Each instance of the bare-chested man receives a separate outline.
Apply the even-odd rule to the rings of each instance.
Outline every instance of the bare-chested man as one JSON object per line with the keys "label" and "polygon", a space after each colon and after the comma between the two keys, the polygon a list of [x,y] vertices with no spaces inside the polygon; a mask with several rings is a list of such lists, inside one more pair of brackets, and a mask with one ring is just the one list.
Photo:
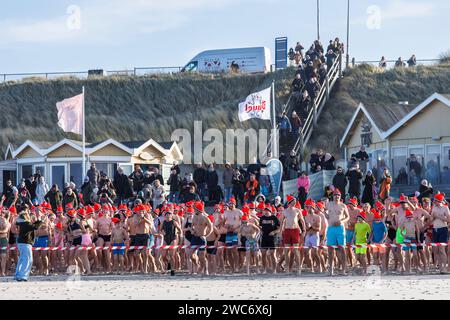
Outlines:
{"label": "bare-chested man", "polygon": [[321,220],[320,216],[316,214],[315,205],[314,201],[310,199],[305,201],[305,208],[307,212],[306,216],[304,217],[306,229],[305,241],[304,245],[305,249],[304,257],[309,257],[311,251],[312,252],[311,259],[311,268],[314,273],[315,271],[314,266],[316,266],[316,270],[320,273],[323,271],[321,265],[318,251],[319,241],[319,236],[321,225]]}
{"label": "bare-chested man", "polygon": [[[361,210],[359,209],[358,208],[358,199],[356,198],[352,198],[348,200],[348,206],[349,218],[346,224],[346,244],[353,244],[352,240],[354,236],[354,228],[356,223],[358,219],[358,216]],[[353,260],[354,262],[353,252],[352,248],[348,247],[346,250],[348,261],[350,267],[353,267]]]}
{"label": "bare-chested man", "polygon": [[[109,208],[105,207],[101,210],[103,211],[99,213],[97,221],[97,235],[98,237],[96,245],[99,247],[109,247],[111,244],[111,234],[113,226],[112,220],[109,214]],[[104,264],[103,265],[104,270],[108,273],[112,272],[111,271],[111,255],[110,250],[100,250],[98,253],[100,265]]]}
{"label": "bare-chested man", "polygon": [[[129,237],[128,246],[133,247],[136,245],[137,214],[138,214],[137,207],[135,207],[133,211],[133,215],[126,220],[127,232],[128,230]],[[129,266],[128,272],[137,272],[138,268],[138,264],[137,259],[135,255],[135,249],[128,249],[126,255],[127,253]]]}
{"label": "bare-chested man", "polygon": [[238,254],[238,248],[237,250],[239,240],[238,237],[238,229],[240,225],[241,218],[243,214],[242,211],[236,208],[236,201],[234,198],[230,198],[228,205],[228,209],[224,211],[225,225],[226,230],[227,228],[226,241],[226,246],[230,248],[227,249],[227,257],[230,264],[231,269],[231,273],[238,272],[239,259]]}
{"label": "bare-chested man", "polygon": [[193,273],[200,272],[198,273],[204,272],[205,275],[208,275],[208,268],[207,264],[205,251],[206,241],[206,237],[209,236],[213,229],[213,225],[204,210],[204,204],[198,200],[194,205],[195,214],[192,221],[192,238],[191,245],[196,246],[192,252],[191,258],[193,266]]}
{"label": "bare-chested man", "polygon": [[[35,214],[37,219],[42,221],[39,227],[35,232],[35,239],[34,248],[45,248],[49,247],[50,240],[51,236],[51,223],[48,218],[48,216],[44,213],[42,208],[36,208]],[[48,251],[43,250],[41,251],[34,251],[34,260],[36,264],[39,274],[49,276],[49,260]]]}
{"label": "bare-chested man", "polygon": [[222,248],[226,245],[226,238],[227,230],[225,226],[224,210],[222,206],[218,205],[215,209],[213,214],[214,218],[214,222],[213,223],[215,228],[219,233],[219,238],[216,244],[220,247],[217,250],[216,256],[217,272],[220,273],[225,272],[225,263],[224,256],[225,258],[224,250],[226,249]]}
{"label": "bare-chested man", "polygon": [[[258,256],[258,252],[259,250],[257,240],[260,230],[258,226],[251,222],[248,216],[244,215],[241,220],[241,225],[239,229],[238,228],[239,239],[245,239],[245,243],[240,242],[239,246],[244,246],[246,250],[246,261],[247,273],[250,274],[250,268],[252,257],[256,261],[257,269],[259,265]],[[258,274],[259,272],[258,268],[256,271]]]}
{"label": "bare-chested man", "polygon": [[417,257],[419,261],[415,262],[419,267],[422,262],[423,270],[424,272],[428,272],[428,265],[425,252],[423,245],[425,241],[425,232],[427,227],[426,222],[431,219],[431,215],[425,210],[418,205],[418,199],[414,196],[410,201],[417,208],[413,212],[413,217],[416,222],[419,229],[419,237],[417,240],[418,245],[417,248]]}
{"label": "bare-chested man", "polygon": [[136,230],[135,246],[147,247],[145,249],[138,249],[134,251],[137,264],[136,267],[137,269],[146,274],[148,273],[148,264],[149,262],[155,273],[155,262],[153,257],[147,248],[149,245],[150,235],[154,227],[153,219],[150,214],[146,213],[144,205],[140,205],[136,209],[137,213],[134,220],[136,227],[135,232]]}
{"label": "bare-chested man", "polygon": [[[326,216],[328,220],[328,228],[326,236],[327,240],[327,246],[341,246],[339,247],[345,246],[345,230],[344,225],[348,219],[349,215],[348,210],[345,204],[341,202],[341,192],[336,188],[333,194],[333,201],[328,203]],[[347,275],[347,270],[345,252],[345,248],[337,248],[337,255],[339,262],[342,267],[342,274]],[[328,250],[328,258],[329,272],[330,276],[334,275],[334,256],[335,248],[329,247]]]}
{"label": "bare-chested man", "polygon": [[[431,214],[433,221],[433,243],[448,243],[448,224],[450,221],[450,215],[448,207],[444,205],[445,201],[445,196],[442,194],[437,194],[434,198],[434,205]],[[441,246],[437,247],[433,247],[433,251],[439,265],[441,274],[445,274],[445,266],[448,261],[446,255],[445,248]]]}
{"label": "bare-chested man", "polygon": [[209,274],[215,275],[217,271],[217,260],[216,258],[218,250],[217,249],[219,240],[221,235],[220,234],[219,230],[216,228],[214,215],[209,215],[208,217],[210,221],[211,221],[213,226],[212,231],[206,238],[208,248],[206,249],[207,254],[208,268]]}
{"label": "bare-chested man", "polygon": [[114,271],[120,274],[125,271],[124,261],[125,249],[123,248],[125,244],[129,239],[128,235],[127,226],[121,220],[117,218],[113,218],[112,221],[114,224],[111,235],[111,242],[113,247],[123,247],[119,249],[112,249]]}
{"label": "bare-chested man", "polygon": [[9,221],[10,215],[8,209],[3,207],[2,210],[0,217],[0,276],[4,277],[6,274],[7,254],[8,238],[9,232],[11,228],[11,225]]}
{"label": "bare-chested man", "polygon": [[[407,209],[405,213],[405,218],[402,223],[399,227],[404,235],[404,241],[403,239],[404,244],[417,244],[417,240],[420,236],[420,233],[417,221],[414,217],[413,212]],[[403,249],[405,252],[405,265],[406,273],[409,274],[411,273],[411,269],[412,261],[417,261],[417,247],[406,247],[406,245]],[[414,254],[411,258],[411,251]]]}
{"label": "bare-chested man", "polygon": [[[306,230],[304,219],[301,211],[295,207],[296,203],[296,198],[291,195],[287,195],[287,209],[284,210],[281,216],[281,228],[283,240],[283,245],[285,246],[284,253],[286,265],[286,269],[288,272],[292,272],[293,259],[290,255],[291,249],[285,247],[294,247],[294,257],[298,264],[298,269],[297,271],[299,275],[302,270],[302,262],[300,258],[300,252],[298,248],[300,242],[301,230]],[[302,227],[299,227],[301,223]]]}

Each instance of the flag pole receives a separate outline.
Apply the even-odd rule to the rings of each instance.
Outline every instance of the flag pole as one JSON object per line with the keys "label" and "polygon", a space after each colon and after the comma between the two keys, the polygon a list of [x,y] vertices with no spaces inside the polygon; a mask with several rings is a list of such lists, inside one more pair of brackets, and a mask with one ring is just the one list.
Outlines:
{"label": "flag pole", "polygon": [[272,84],[272,125],[273,129],[272,136],[273,137],[272,144],[272,157],[274,158],[278,158],[278,146],[276,118],[276,111],[275,92],[275,81],[273,81]]}
{"label": "flag pole", "polygon": [[82,90],[83,97],[82,108],[82,119],[83,124],[82,139],[82,181],[84,181],[84,178],[86,174],[86,150],[85,131],[85,88],[83,85]]}

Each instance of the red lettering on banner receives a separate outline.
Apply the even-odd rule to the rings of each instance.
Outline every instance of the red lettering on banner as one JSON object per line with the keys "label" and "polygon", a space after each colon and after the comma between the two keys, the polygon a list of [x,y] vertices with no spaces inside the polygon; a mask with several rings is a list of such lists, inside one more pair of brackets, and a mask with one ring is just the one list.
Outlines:
{"label": "red lettering on banner", "polygon": [[245,106],[245,112],[246,112],[263,111],[266,109],[266,101],[262,101],[261,105],[256,105],[248,104],[248,102]]}

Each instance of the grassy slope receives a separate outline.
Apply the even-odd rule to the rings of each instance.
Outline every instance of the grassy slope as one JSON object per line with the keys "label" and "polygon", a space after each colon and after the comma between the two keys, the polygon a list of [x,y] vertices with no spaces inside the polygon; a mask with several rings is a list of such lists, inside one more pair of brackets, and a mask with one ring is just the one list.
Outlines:
{"label": "grassy slope", "polygon": [[65,137],[77,139],[76,135],[66,134],[56,125],[57,121],[56,102],[79,93],[84,84],[86,89],[87,141],[96,141],[111,137],[122,141],[135,140],[145,140],[151,137],[157,141],[169,141],[172,131],[178,128],[192,129],[194,120],[203,120],[203,129],[214,128],[249,128],[270,127],[270,122],[252,120],[242,124],[238,122],[237,103],[251,93],[270,86],[273,79],[276,79],[278,107],[287,100],[290,85],[295,71],[291,68],[271,74],[223,76],[201,75],[165,75],[145,77],[110,77],[84,80],[70,79],[63,79],[48,81],[33,79],[19,83],[0,84],[0,150],[4,151],[9,141],[16,145],[28,139],[47,141],[56,141]]}
{"label": "grassy slope", "polygon": [[318,121],[318,126],[309,142],[308,151],[316,147],[320,147],[339,155],[339,141],[343,134],[347,125],[360,102],[367,103],[395,103],[399,101],[408,101],[412,104],[418,104],[435,92],[442,93],[450,93],[450,64],[425,67],[421,66],[411,69],[407,68],[402,70],[394,69],[383,71],[378,68],[366,65],[362,65],[353,69],[342,79],[338,82],[334,89],[330,100],[325,107]]}

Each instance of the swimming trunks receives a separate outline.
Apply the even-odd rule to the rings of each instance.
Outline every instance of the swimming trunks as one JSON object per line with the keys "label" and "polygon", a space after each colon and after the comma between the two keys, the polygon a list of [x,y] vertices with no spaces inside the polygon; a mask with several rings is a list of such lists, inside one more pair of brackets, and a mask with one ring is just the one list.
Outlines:
{"label": "swimming trunks", "polygon": [[[217,252],[217,248],[207,248],[207,254],[215,255]],[[215,241],[207,241],[207,246],[209,247],[211,247],[209,246],[214,247],[215,243]]]}
{"label": "swimming trunks", "polygon": [[351,230],[347,229],[346,232],[346,243],[348,244],[352,244],[353,242],[354,230]]}
{"label": "swimming trunks", "polygon": [[80,243],[84,246],[91,246],[92,244],[92,240],[90,235],[88,234],[83,234],[82,237],[82,243]]}
{"label": "swimming trunks", "polygon": [[433,243],[447,243],[448,241],[448,228],[446,227],[442,227],[444,228],[434,228],[433,231]]}
{"label": "swimming trunks", "polygon": [[298,229],[285,229],[283,232],[282,237],[283,235],[283,241],[284,245],[290,245],[299,244],[300,242],[300,230]]}
{"label": "swimming trunks", "polygon": [[7,249],[3,249],[3,248],[8,246],[8,239],[6,238],[0,238],[0,254],[5,254],[7,253]]}
{"label": "swimming trunks", "polygon": [[229,232],[226,235],[226,245],[229,246],[237,246],[238,244],[238,235],[237,233]]}
{"label": "swimming trunks", "polygon": [[[113,249],[112,252],[113,255],[122,255],[122,257],[125,253],[125,249]],[[116,247],[124,247],[125,245],[125,243],[123,242],[121,243],[114,243],[113,246]]]}
{"label": "swimming trunks", "polygon": [[73,239],[72,244],[72,246],[80,246],[82,243],[82,237],[80,236],[78,237]]}
{"label": "swimming trunks", "polygon": [[36,237],[34,245],[35,248],[47,248],[49,243],[49,235],[45,236]]}
{"label": "swimming trunks", "polygon": [[257,252],[259,250],[257,240],[253,238],[247,238],[245,243],[245,247],[246,251],[255,252]]}
{"label": "swimming trunks", "polygon": [[111,235],[103,235],[99,234],[98,237],[98,238],[102,238],[106,244],[107,241],[108,242],[112,241],[111,240]]}
{"label": "swimming trunks", "polygon": [[267,249],[271,250],[275,249],[275,236],[263,235],[261,239],[261,248],[263,249]]}
{"label": "swimming trunks", "polygon": [[218,242],[225,243],[226,243],[226,234],[221,234],[219,239]]}
{"label": "swimming trunks", "polygon": [[[200,237],[194,236],[192,238],[191,245],[194,246],[205,246],[207,242],[206,241],[204,237]],[[201,248],[197,247],[193,250],[196,251],[205,251],[205,248]]]}
{"label": "swimming trunks", "polygon": [[329,226],[327,230],[326,241],[327,239],[327,245],[330,246],[345,246],[345,238],[344,236],[345,232],[344,228],[341,224],[340,226]]}
{"label": "swimming trunks", "polygon": [[304,247],[310,248],[311,247],[315,247],[319,246],[319,236],[316,234],[308,234],[307,236],[306,234],[305,240]]}
{"label": "swimming trunks", "polygon": [[245,246],[246,246],[247,238],[245,236],[241,236],[241,244],[239,248],[238,247],[238,252],[246,252],[247,250]]}
{"label": "swimming trunks", "polygon": [[135,236],[135,246],[143,246],[147,247],[148,245],[149,235],[147,234],[139,234]]}

